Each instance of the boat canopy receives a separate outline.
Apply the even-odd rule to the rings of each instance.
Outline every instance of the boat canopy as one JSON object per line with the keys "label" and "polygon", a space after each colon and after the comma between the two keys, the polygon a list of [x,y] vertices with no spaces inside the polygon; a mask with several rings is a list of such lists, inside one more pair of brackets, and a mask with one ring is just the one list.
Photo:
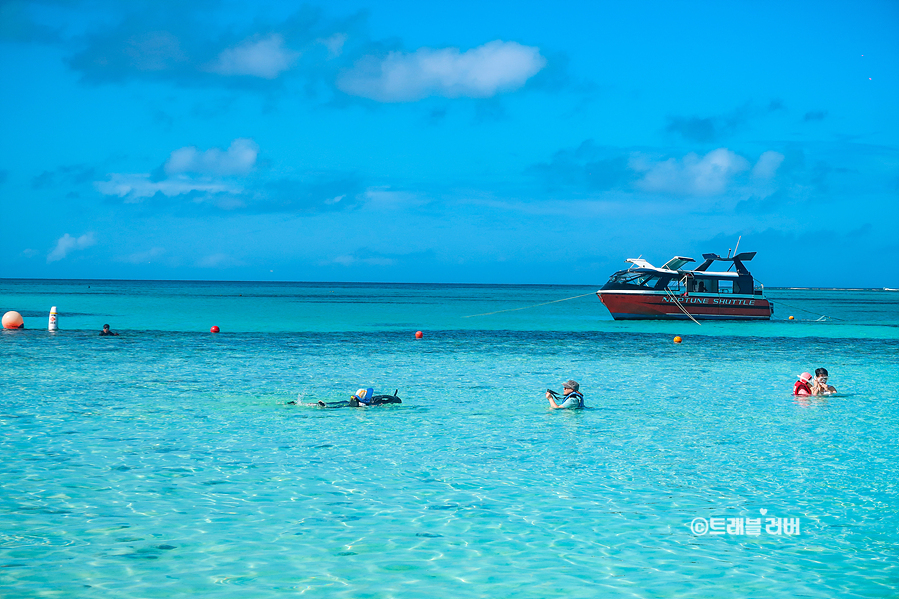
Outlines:
{"label": "boat canopy", "polygon": [[654,269],[656,268],[647,261],[640,258],[634,259],[628,259],[625,261],[634,265],[628,268],[635,268],[633,267],[642,268]]}
{"label": "boat canopy", "polygon": [[642,268],[655,270],[672,271],[679,271],[684,265],[695,261],[694,259],[680,256],[675,256],[660,267],[656,267],[649,263],[648,261],[641,258],[631,259],[625,260],[634,266],[628,268]]}
{"label": "boat canopy", "polygon": [[695,262],[695,260],[691,258],[679,256],[675,256],[663,265],[661,268],[665,270],[669,270],[676,271],[681,269],[681,267],[690,262]]}
{"label": "boat canopy", "polygon": [[704,262],[694,271],[706,271],[711,264],[716,261],[732,262],[736,268],[737,274],[746,275],[750,274],[748,270],[743,263],[743,261],[749,261],[753,259],[757,252],[744,252],[731,257],[724,258],[712,253],[703,254]]}

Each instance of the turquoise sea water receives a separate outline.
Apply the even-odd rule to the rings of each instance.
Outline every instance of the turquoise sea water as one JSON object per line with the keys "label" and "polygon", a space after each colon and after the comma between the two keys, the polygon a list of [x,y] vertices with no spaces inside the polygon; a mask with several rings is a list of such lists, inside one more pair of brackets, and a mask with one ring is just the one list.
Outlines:
{"label": "turquoise sea water", "polygon": [[[594,292],[590,287],[0,280],[0,311],[18,310],[29,328],[0,333],[0,597],[285,597],[669,597],[673,596],[884,597],[899,595],[899,527],[897,373],[899,365],[899,292],[771,290],[776,320],[760,323],[614,322],[595,296],[484,316],[468,316],[529,306]],[[303,404],[346,399],[358,386],[389,393],[398,388],[404,404],[364,409],[322,409]],[[799,402],[790,393],[797,373],[826,366],[839,395]],[[577,412],[548,411],[542,391],[571,377],[580,380],[589,409]],[[761,533],[696,534],[690,527],[696,518],[712,523],[762,518]],[[765,531],[769,517],[799,519],[798,535]],[[46,332],[47,312],[58,307],[60,332]],[[122,334],[111,339],[96,336],[104,322]]]}

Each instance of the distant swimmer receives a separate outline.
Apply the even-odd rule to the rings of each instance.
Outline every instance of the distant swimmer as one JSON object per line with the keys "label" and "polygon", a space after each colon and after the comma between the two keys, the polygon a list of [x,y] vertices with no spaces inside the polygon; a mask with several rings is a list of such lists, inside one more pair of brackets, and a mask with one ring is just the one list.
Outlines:
{"label": "distant swimmer", "polygon": [[802,396],[809,396],[813,394],[810,384],[813,378],[811,374],[806,371],[799,376],[797,381],[794,384],[793,395]]}
{"label": "distant swimmer", "polygon": [[110,325],[108,324],[104,324],[102,330],[99,334],[99,336],[118,336],[119,334],[111,331],[110,329]]}
{"label": "distant swimmer", "polygon": [[579,409],[585,407],[583,395],[579,393],[579,383],[573,380],[569,380],[562,384],[563,390],[563,397],[556,392],[548,389],[546,392],[546,396],[552,409]]}
{"label": "distant swimmer", "polygon": [[811,394],[816,396],[821,395],[827,395],[836,393],[836,389],[832,386],[828,384],[828,371],[824,368],[817,368],[814,375],[816,375],[811,387]]}

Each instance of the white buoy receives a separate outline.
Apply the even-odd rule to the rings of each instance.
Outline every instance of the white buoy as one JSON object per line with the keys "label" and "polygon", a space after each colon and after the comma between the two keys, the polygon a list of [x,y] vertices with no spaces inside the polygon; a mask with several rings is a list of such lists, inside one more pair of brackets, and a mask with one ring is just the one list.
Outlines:
{"label": "white buoy", "polygon": [[52,306],[49,314],[49,318],[48,331],[58,331],[57,311],[56,306]]}

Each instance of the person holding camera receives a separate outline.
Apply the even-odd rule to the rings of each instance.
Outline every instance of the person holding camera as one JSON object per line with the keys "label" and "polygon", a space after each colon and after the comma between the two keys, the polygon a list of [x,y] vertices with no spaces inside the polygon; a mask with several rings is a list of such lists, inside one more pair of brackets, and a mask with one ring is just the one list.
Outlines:
{"label": "person holding camera", "polygon": [[583,395],[579,393],[579,383],[573,380],[569,380],[562,384],[563,390],[563,395],[561,396],[555,391],[548,389],[546,392],[546,398],[548,399],[551,409],[581,409],[585,407]]}
{"label": "person holding camera", "polygon": [[812,383],[811,390],[811,394],[816,396],[821,395],[828,395],[836,393],[836,389],[832,386],[828,384],[828,377],[829,379],[828,371],[824,368],[818,368],[815,372],[815,377]]}

